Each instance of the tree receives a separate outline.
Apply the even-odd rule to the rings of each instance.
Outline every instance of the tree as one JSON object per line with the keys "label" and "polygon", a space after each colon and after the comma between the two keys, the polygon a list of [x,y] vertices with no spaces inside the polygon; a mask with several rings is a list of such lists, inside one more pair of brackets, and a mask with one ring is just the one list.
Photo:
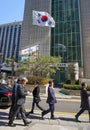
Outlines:
{"label": "tree", "polygon": [[12,76],[14,76],[14,64],[15,60],[12,58],[8,58],[7,57],[6,62],[8,65],[10,62],[12,70],[11,75]]}
{"label": "tree", "polygon": [[22,74],[22,75],[25,74],[26,71],[29,75],[30,70],[30,66],[29,68],[30,64],[29,60],[24,60],[26,61],[19,61],[18,64],[17,73]]}
{"label": "tree", "polygon": [[56,63],[60,63],[61,61],[61,57],[57,57],[45,56],[39,56],[37,60],[36,58],[36,60],[32,58],[33,59],[29,58],[25,61],[21,62],[19,62],[19,66],[17,70],[17,71],[21,73],[23,70],[23,72],[27,72],[29,75],[38,76],[47,77],[48,76],[49,77],[56,72],[56,69],[60,69],[56,66]]}

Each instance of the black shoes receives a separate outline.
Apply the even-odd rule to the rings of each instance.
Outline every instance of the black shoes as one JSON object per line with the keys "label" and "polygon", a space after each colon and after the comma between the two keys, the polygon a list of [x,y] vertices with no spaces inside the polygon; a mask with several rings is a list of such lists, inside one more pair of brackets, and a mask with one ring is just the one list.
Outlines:
{"label": "black shoes", "polygon": [[21,119],[21,116],[17,116],[16,119]]}
{"label": "black shoes", "polygon": [[82,122],[78,120],[78,116],[76,115],[75,114],[75,120],[78,122]]}
{"label": "black shoes", "polygon": [[75,120],[78,121],[78,118],[76,114],[75,116]]}
{"label": "black shoes", "polygon": [[13,127],[17,126],[16,125],[12,123],[8,123],[8,126]]}
{"label": "black shoes", "polygon": [[55,117],[53,116],[49,119],[53,119],[54,121]]}
{"label": "black shoes", "polygon": [[[41,118],[44,119],[44,115],[45,115],[43,111],[41,114]],[[50,119],[53,119],[54,121],[55,117],[53,116],[52,115]]]}
{"label": "black shoes", "polygon": [[42,111],[41,115],[41,118],[44,119],[44,113]]}
{"label": "black shoes", "polygon": [[30,111],[29,114],[34,114],[34,112],[32,111]]}
{"label": "black shoes", "polygon": [[26,121],[28,122],[24,123],[24,126],[28,126],[31,122],[32,124],[32,121]]}
{"label": "black shoes", "polygon": [[29,116],[29,114],[35,114],[33,113],[35,112],[31,111],[27,113],[26,112],[26,116]]}
{"label": "black shoes", "polygon": [[[32,124],[32,121],[28,121],[24,123],[24,126],[28,126],[31,122]],[[13,127],[17,126],[16,125],[12,123],[8,123],[8,126]]]}

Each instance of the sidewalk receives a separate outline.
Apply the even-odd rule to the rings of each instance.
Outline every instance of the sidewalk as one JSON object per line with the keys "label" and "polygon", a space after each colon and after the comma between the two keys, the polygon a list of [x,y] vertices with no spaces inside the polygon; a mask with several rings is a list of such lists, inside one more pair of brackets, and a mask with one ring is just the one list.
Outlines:
{"label": "sidewalk", "polygon": [[[8,125],[8,115],[9,109],[4,110],[0,109],[0,130],[4,130],[5,129],[10,130],[14,129],[12,130],[51,130],[49,129],[54,130],[90,130],[90,123],[88,122],[89,118],[88,120],[88,115],[86,114],[81,115],[79,119],[82,122],[76,122],[75,119],[75,113],[59,112],[55,112],[55,120],[51,120],[50,118],[50,114],[45,115],[45,119],[43,121],[41,118],[41,111],[35,111],[35,113],[30,115],[29,117],[28,115],[28,120],[31,120],[32,122],[29,126],[25,126],[23,125],[23,121],[21,120],[15,120],[14,122],[16,125],[16,127],[12,127],[14,128],[8,126],[7,123]],[[75,100],[73,99],[77,100],[80,100],[80,97],[78,96],[65,96],[65,97],[61,95],[60,95],[59,91],[55,89],[55,93],[58,101],[59,99],[72,100],[70,99]],[[41,97],[46,98],[47,95],[45,94],[41,94]],[[32,94],[31,96],[28,97],[32,98]]]}
{"label": "sidewalk", "polygon": [[[80,100],[80,96],[71,95],[67,95],[60,93],[60,88],[54,88],[56,98],[59,99],[75,99]],[[48,97],[47,96],[47,94],[45,93],[41,93],[41,95],[40,96],[44,98]],[[31,96],[32,98],[32,95]]]}
{"label": "sidewalk", "polygon": [[[75,99],[80,100],[80,96],[69,95],[65,95],[61,94],[58,92],[59,93],[55,93],[56,98],[59,99]],[[40,96],[44,98],[46,98],[46,94],[41,94]],[[32,95],[31,94],[31,96],[32,96]]]}
{"label": "sidewalk", "polygon": [[64,113],[56,112],[55,115],[55,120],[51,120],[49,117],[51,116],[49,114],[45,116],[44,120],[41,119],[41,112],[39,111],[35,111],[35,113],[28,116],[28,120],[31,120],[32,122],[29,126],[25,126],[23,125],[23,121],[21,120],[15,120],[14,122],[16,125],[16,127],[10,127],[7,125],[8,121],[8,113],[9,109],[5,109],[7,110],[0,110],[0,130],[5,130],[3,129],[9,130],[13,130],[11,129],[16,130],[51,130],[49,129],[54,130],[90,130],[90,123],[88,121],[88,116],[89,115],[85,114],[80,117],[80,121],[82,122],[76,122],[74,116],[76,114],[72,113]]}

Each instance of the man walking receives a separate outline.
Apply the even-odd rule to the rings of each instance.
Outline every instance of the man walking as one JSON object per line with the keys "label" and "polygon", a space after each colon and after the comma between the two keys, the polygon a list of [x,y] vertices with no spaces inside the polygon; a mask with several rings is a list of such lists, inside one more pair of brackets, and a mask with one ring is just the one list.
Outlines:
{"label": "man walking", "polygon": [[[9,113],[9,119],[11,117],[14,110],[15,104],[16,106],[17,96],[17,88],[20,83],[21,79],[20,81],[20,78],[18,78],[17,81],[14,81],[14,85],[12,91],[12,103]],[[19,112],[16,116],[17,119],[20,119],[20,115]]]}
{"label": "man walking", "polygon": [[89,97],[90,94],[88,93],[86,87],[87,89],[87,85],[84,81],[81,85],[82,85],[81,94],[81,107],[80,105],[81,109],[80,110],[75,116],[76,121],[80,121],[78,119],[81,114],[86,110],[88,110],[89,118],[89,123],[90,121],[90,110]]}
{"label": "man walking", "polygon": [[27,117],[30,113],[34,113],[35,103],[36,105],[41,111],[45,110],[39,105],[40,100],[41,102],[40,95],[39,96],[40,92],[39,81],[36,81],[35,85],[35,89],[34,87],[32,94],[33,94],[33,96],[32,109],[31,110],[27,115]]}
{"label": "man walking", "polygon": [[17,90],[17,99],[15,108],[13,114],[12,112],[12,116],[10,117],[8,125],[12,127],[16,126],[15,125],[14,123],[13,125],[13,122],[15,118],[15,117],[20,110],[20,112],[21,116],[23,120],[25,126],[26,126],[32,122],[30,121],[31,122],[27,121],[27,119],[26,118],[24,106],[25,100],[26,95],[29,95],[31,93],[29,91],[25,92],[25,86],[28,81],[27,78],[23,77],[21,80],[21,84],[18,85]]}
{"label": "man walking", "polygon": [[42,120],[44,116],[44,115],[50,112],[51,114],[51,119],[54,119],[54,113],[56,100],[55,94],[53,86],[53,81],[49,81],[48,92],[47,102],[49,105],[49,109],[46,110],[42,112]]}

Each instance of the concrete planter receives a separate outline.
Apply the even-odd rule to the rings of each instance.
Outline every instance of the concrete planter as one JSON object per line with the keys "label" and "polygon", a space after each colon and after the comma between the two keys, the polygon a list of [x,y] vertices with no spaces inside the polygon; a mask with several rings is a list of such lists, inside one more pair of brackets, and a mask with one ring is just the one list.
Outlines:
{"label": "concrete planter", "polygon": [[80,90],[75,90],[65,89],[63,88],[59,91],[68,95],[71,95],[80,96]]}

